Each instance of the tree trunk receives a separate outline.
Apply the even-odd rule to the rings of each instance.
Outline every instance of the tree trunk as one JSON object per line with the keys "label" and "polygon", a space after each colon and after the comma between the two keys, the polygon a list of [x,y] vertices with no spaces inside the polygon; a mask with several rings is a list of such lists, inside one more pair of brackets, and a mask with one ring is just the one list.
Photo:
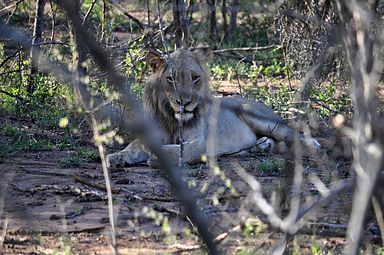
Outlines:
{"label": "tree trunk", "polygon": [[189,22],[190,25],[192,23],[194,8],[195,8],[194,3],[194,1],[193,0],[189,0],[187,10],[187,15]]}
{"label": "tree trunk", "polygon": [[[83,96],[88,97],[89,92],[87,90],[87,84],[83,83],[87,74],[87,71],[83,64],[86,59],[86,49],[83,42],[77,37],[78,33],[75,28],[71,22],[69,22],[70,34],[72,49],[72,64],[74,72],[74,91],[78,99],[83,101],[83,106],[90,102],[90,98],[83,98]],[[72,8],[74,8],[73,13],[80,13],[80,0],[72,0],[73,2]]]}
{"label": "tree trunk", "polygon": [[233,0],[232,2],[231,11],[230,22],[228,34],[228,38],[231,39],[232,39],[234,32],[236,28],[237,22],[237,16],[239,9],[239,1],[237,0]]}
{"label": "tree trunk", "polygon": [[40,46],[42,35],[44,23],[44,14],[45,0],[39,0],[37,1],[36,10],[36,15],[34,25],[33,35],[32,42],[32,46],[30,54],[31,58],[31,64],[29,82],[27,88],[27,92],[31,94],[35,91],[35,81],[34,76],[38,71],[38,65]]}
{"label": "tree trunk", "polygon": [[218,37],[217,36],[217,27],[216,10],[216,1],[214,0],[207,0],[208,8],[208,13],[210,24],[210,34],[212,39],[216,41]]}
{"label": "tree trunk", "polygon": [[175,40],[176,46],[177,48],[181,48],[182,44],[182,33],[180,21],[179,2],[179,0],[173,0],[173,10],[172,8],[173,14],[173,21],[176,28],[175,35]]}
{"label": "tree trunk", "polygon": [[106,44],[107,42],[108,37],[108,33],[107,16],[108,8],[107,4],[105,0],[103,0],[102,4],[102,16],[101,33],[101,37],[100,39],[101,43]]}
{"label": "tree trunk", "polygon": [[222,7],[221,9],[223,21],[223,28],[224,36],[224,40],[226,40],[228,35],[228,30],[227,13],[227,9],[226,0],[222,0]]}
{"label": "tree trunk", "polygon": [[173,3],[173,18],[176,29],[175,35],[176,45],[177,48],[181,48],[188,49],[189,45],[189,28],[187,15],[186,11],[186,7],[185,0],[174,0]]}

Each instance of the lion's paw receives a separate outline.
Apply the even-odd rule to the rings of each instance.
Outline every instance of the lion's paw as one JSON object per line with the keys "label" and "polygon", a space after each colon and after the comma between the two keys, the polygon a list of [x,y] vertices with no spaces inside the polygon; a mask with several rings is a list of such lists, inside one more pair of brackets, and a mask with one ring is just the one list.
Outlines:
{"label": "lion's paw", "polygon": [[253,147],[251,151],[254,152],[259,151],[267,153],[271,153],[275,151],[276,147],[276,142],[271,138],[267,137],[263,137],[259,139],[258,139],[255,147]]}
{"label": "lion's paw", "polygon": [[133,159],[129,154],[130,153],[123,153],[120,152],[116,153],[110,154],[106,156],[106,161],[108,168],[112,168],[121,167],[132,165],[136,163]]}

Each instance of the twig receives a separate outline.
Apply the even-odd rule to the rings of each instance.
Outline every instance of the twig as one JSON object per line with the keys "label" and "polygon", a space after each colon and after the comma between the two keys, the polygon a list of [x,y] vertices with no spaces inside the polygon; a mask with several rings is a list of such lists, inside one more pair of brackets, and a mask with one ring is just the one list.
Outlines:
{"label": "twig", "polygon": [[243,96],[242,87],[240,82],[240,78],[239,69],[238,67],[242,61],[243,62],[245,59],[246,61],[246,57],[243,57],[243,58],[239,60],[235,67],[236,67],[237,71],[236,79],[238,84],[239,90],[240,95]]}
{"label": "twig", "polygon": [[88,18],[88,17],[93,9],[94,6],[97,1],[98,0],[93,0],[89,8],[86,13],[86,14],[83,19],[82,25],[84,25],[86,22]]}
{"label": "twig", "polygon": [[24,97],[23,99],[20,95],[15,95],[1,89],[0,88],[0,93],[2,93],[10,97],[16,98],[17,100],[24,101]]}
{"label": "twig", "polygon": [[313,102],[322,107],[334,113],[338,113],[338,111],[333,109],[329,107],[325,104],[322,102],[317,100],[316,98],[311,97],[309,98],[311,102]]}
{"label": "twig", "polygon": [[4,66],[9,60],[17,56],[19,53],[21,49],[16,50],[12,55],[11,55],[4,59],[0,64],[0,68]]}
{"label": "twig", "polygon": [[[179,252],[184,251],[190,251],[200,249],[203,247],[201,244],[191,245],[187,245],[179,243],[177,243],[172,245],[168,248],[175,249],[177,249]],[[228,232],[225,232],[219,235],[214,238],[214,242],[218,244],[219,243],[222,241],[229,235]]]}
{"label": "twig", "polygon": [[[24,162],[29,165],[30,166],[29,167],[20,166],[18,166],[18,168],[23,170],[23,173],[34,175],[42,175],[60,177],[68,177],[68,174],[66,173],[60,172],[54,171],[56,172],[47,172],[43,171],[33,170],[29,168],[31,166],[33,166],[33,164],[37,164],[35,162],[31,163],[33,162],[26,161],[28,162]],[[52,167],[55,165],[53,164],[49,164],[45,165],[43,164],[38,168],[42,169],[40,168],[44,166],[47,167]],[[18,162],[19,165],[22,162]],[[29,162],[29,164],[27,163]]]}
{"label": "twig", "polygon": [[[54,41],[55,35],[55,31],[56,17],[56,13],[58,9],[58,5],[56,5],[56,8],[57,9],[53,10],[53,6],[52,1],[54,0],[49,0],[51,12],[52,12],[51,15],[52,15],[51,20],[52,25],[51,32],[50,41]],[[50,52],[52,49],[53,45],[50,45]]]}
{"label": "twig", "polygon": [[8,6],[7,6],[0,10],[0,12],[6,11],[7,10],[15,6],[17,6],[22,2],[25,0],[19,0],[14,3]]}
{"label": "twig", "polygon": [[221,49],[217,50],[213,50],[214,53],[234,52],[239,51],[259,51],[263,50],[278,49],[282,47],[278,45],[267,45],[269,46],[257,47],[249,47],[235,48]]}
{"label": "twig", "polygon": [[108,2],[109,3],[116,8],[123,14],[128,17],[128,18],[132,20],[139,26],[141,30],[144,30],[144,26],[142,24],[137,18],[133,16],[120,5],[117,1],[113,0],[107,0]]}
{"label": "twig", "polygon": [[[75,181],[76,182],[92,187],[102,191],[107,192],[105,185],[101,185],[96,183],[91,182],[80,177],[76,175],[72,174],[71,176]],[[116,189],[112,189],[113,194],[114,193],[116,193],[120,190]]]}
{"label": "twig", "polygon": [[181,251],[190,251],[199,249],[203,246],[199,244],[191,245],[187,245],[179,243],[177,243],[172,245],[168,248],[172,249],[176,249],[180,252]]}
{"label": "twig", "polygon": [[351,189],[355,186],[356,182],[356,178],[353,178],[345,180],[341,180],[332,186],[334,187],[333,188],[329,189],[329,191],[319,196],[316,200],[312,202],[308,202],[301,206],[296,218],[296,221],[298,221],[302,218],[310,211],[317,207],[328,203],[339,194],[346,191]]}
{"label": "twig", "polygon": [[41,42],[32,44],[32,46],[43,45],[62,45],[67,47],[71,46],[67,43],[66,43],[58,41],[49,41],[47,42]]}
{"label": "twig", "polygon": [[5,240],[6,232],[7,234],[8,224],[8,218],[5,218],[3,224],[2,228],[3,230],[0,236],[0,247],[3,247],[3,244]]}
{"label": "twig", "polygon": [[[137,195],[132,192],[124,188],[122,189],[117,188],[119,189],[111,189],[114,194],[120,193],[121,190],[125,192],[129,192],[131,194],[128,196],[141,200],[149,200],[165,202],[173,202],[178,201],[177,199],[173,198],[166,197],[150,196]],[[75,181],[84,185],[92,187],[105,192],[107,191],[105,186],[95,183],[89,181],[84,179],[79,176],[75,175],[71,175],[71,176]]]}
{"label": "twig", "polygon": [[20,69],[22,70],[18,69],[13,70],[0,73],[0,76],[7,74],[19,72],[23,70],[25,70],[25,68]]}

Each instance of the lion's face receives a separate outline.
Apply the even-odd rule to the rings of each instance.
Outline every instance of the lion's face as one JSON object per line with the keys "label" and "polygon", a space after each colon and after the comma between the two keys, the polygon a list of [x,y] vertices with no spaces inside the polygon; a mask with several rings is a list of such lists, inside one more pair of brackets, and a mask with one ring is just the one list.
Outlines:
{"label": "lion's face", "polygon": [[209,73],[205,67],[205,63],[207,52],[200,49],[193,52],[179,49],[170,55],[170,59],[166,61],[155,55],[148,55],[147,60],[155,73],[149,78],[144,95],[145,105],[150,112],[155,111],[164,115],[162,121],[169,121],[174,125],[175,120],[190,124],[196,121],[205,109],[205,102],[201,99],[210,94],[209,85]]}
{"label": "lion's face", "polygon": [[174,113],[175,118],[179,121],[187,122],[196,117],[199,111],[199,106],[200,108],[205,104],[200,98],[209,91],[206,71],[200,63],[193,52],[179,50],[172,54],[170,62],[164,70],[162,76],[164,88],[164,92]]}

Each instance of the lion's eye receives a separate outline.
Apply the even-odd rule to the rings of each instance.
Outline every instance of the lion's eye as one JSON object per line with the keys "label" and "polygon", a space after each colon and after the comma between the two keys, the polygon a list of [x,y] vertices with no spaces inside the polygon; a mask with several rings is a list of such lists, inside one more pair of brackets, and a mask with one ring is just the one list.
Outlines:
{"label": "lion's eye", "polygon": [[200,76],[198,75],[193,75],[192,77],[192,81],[195,83],[199,81],[200,80]]}

